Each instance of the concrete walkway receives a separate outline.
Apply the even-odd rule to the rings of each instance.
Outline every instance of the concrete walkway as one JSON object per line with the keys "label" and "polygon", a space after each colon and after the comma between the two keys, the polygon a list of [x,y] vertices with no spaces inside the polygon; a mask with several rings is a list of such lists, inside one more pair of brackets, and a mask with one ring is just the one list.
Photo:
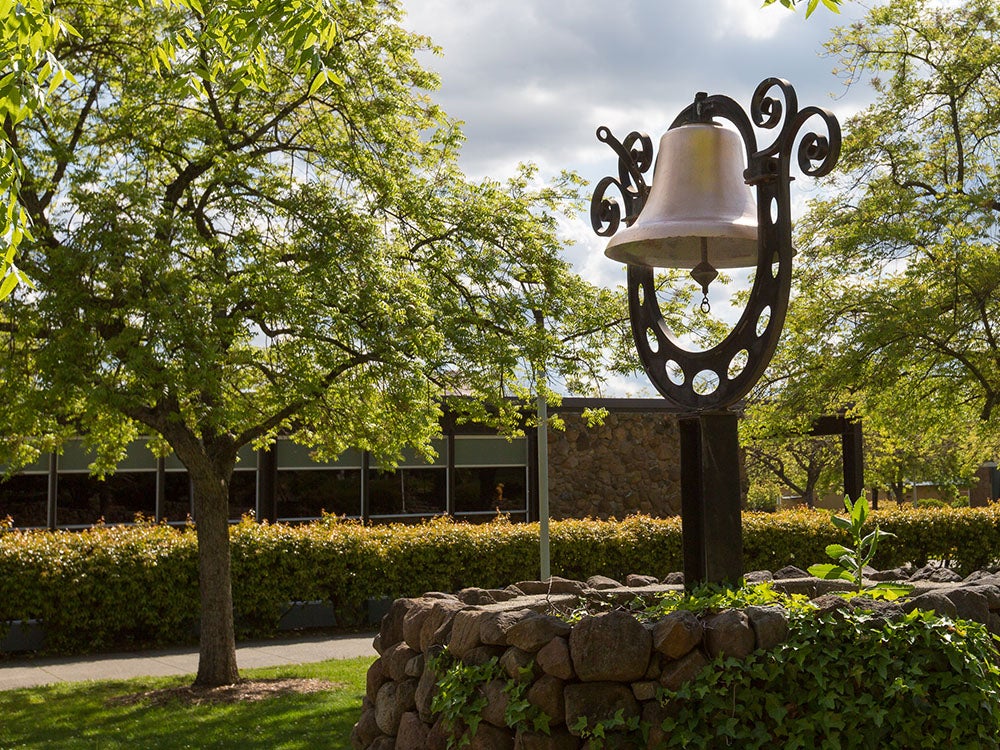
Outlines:
{"label": "concrete walkway", "polygon": [[[198,648],[179,648],[168,650],[111,654],[85,657],[51,658],[23,658],[0,661],[0,691],[44,685],[59,682],[74,682],[92,680],[127,679],[135,677],[196,674],[198,662]],[[333,658],[348,658],[377,655],[372,645],[375,632],[368,634],[337,636],[315,636],[289,640],[274,640],[245,643],[237,646],[237,661],[241,669],[276,666],[324,661]]]}

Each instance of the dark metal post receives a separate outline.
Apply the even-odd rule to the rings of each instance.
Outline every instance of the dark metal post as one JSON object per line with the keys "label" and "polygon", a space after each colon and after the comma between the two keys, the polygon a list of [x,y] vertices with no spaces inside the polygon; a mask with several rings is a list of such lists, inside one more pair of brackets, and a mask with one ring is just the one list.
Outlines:
{"label": "dark metal post", "polygon": [[[829,415],[817,418],[813,423],[809,435],[818,436],[837,435],[841,439],[844,486],[844,494],[856,501],[864,493],[863,426],[861,419],[847,417],[847,408],[840,410],[837,415]],[[873,497],[873,507],[877,507],[877,492]]]}
{"label": "dark metal post", "polygon": [[682,525],[685,585],[690,588],[705,581],[740,585],[743,575],[741,511],[737,417],[732,411],[717,411],[679,419],[681,459]]}
{"label": "dark metal post", "polygon": [[842,451],[845,494],[855,501],[863,495],[864,485],[863,431],[861,421],[845,419],[842,436]]}
{"label": "dark metal post", "polygon": [[155,494],[154,517],[157,523],[163,520],[166,494],[166,464],[165,457],[159,456],[156,463],[156,477]]}
{"label": "dark metal post", "polygon": [[278,517],[276,485],[277,475],[277,443],[273,442],[269,447],[258,451],[257,482],[257,517],[259,521],[276,522]]}
{"label": "dark metal post", "polygon": [[48,472],[47,495],[47,528],[50,530],[55,530],[57,526],[58,475],[58,454],[54,451],[49,454]]}
{"label": "dark metal post", "polygon": [[370,517],[370,455],[368,451],[364,451],[362,455],[361,476],[361,513],[362,519],[365,524],[369,523]]}

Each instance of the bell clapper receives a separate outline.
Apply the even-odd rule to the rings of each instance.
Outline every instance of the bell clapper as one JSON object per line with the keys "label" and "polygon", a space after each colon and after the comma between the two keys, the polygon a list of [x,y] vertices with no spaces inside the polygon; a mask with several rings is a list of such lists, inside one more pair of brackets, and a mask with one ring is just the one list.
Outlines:
{"label": "bell clapper", "polygon": [[693,268],[689,275],[700,285],[703,293],[703,298],[700,305],[701,311],[706,314],[710,312],[711,306],[707,296],[710,283],[718,276],[718,271],[708,261],[708,242],[707,237],[701,237],[701,262]]}

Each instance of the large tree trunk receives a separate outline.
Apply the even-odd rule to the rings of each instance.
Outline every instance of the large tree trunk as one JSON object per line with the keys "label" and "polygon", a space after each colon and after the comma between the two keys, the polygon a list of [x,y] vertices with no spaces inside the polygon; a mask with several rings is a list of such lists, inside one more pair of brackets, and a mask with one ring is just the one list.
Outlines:
{"label": "large tree trunk", "polygon": [[195,685],[216,686],[236,683],[239,679],[236,661],[228,516],[229,478],[217,476],[217,472],[211,470],[191,471],[194,489],[195,513],[198,547],[200,601],[201,607],[199,665]]}

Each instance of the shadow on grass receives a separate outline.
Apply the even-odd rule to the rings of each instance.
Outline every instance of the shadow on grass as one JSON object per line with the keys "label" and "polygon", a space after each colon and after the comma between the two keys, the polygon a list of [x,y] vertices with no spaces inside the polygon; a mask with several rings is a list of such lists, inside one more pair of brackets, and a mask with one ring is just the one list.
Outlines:
{"label": "shadow on grass", "polygon": [[154,750],[169,750],[184,748],[246,748],[304,750],[319,747],[348,750],[350,730],[360,714],[366,672],[373,659],[365,658],[247,672],[249,678],[297,677],[325,679],[343,686],[332,690],[298,695],[283,695],[258,701],[209,705],[185,705],[176,701],[158,707],[143,703],[132,705],[112,705],[112,700],[128,694],[183,685],[191,678],[146,679],[123,682],[78,683],[0,693],[0,747],[9,750],[16,748],[47,748],[119,750],[139,748]]}

